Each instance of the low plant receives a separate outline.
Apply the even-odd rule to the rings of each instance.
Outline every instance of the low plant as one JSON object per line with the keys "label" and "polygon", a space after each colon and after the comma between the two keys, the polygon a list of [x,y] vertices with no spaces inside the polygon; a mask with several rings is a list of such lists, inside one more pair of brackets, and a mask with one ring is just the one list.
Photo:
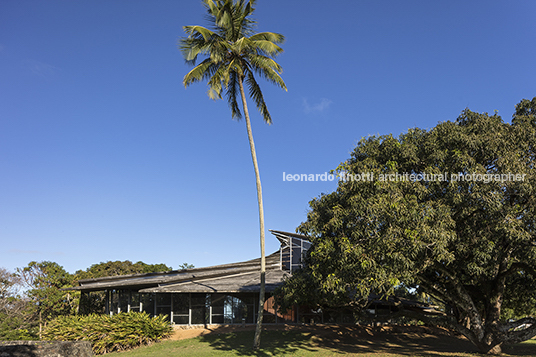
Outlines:
{"label": "low plant", "polygon": [[93,352],[96,354],[102,354],[114,351],[121,351],[144,345],[151,344],[169,336],[172,332],[172,328],[167,317],[162,315],[151,317],[146,313],[142,312],[130,312],[128,313],[122,313],[110,316],[97,314],[69,316],[61,316],[49,322],[44,330],[43,337],[44,340],[58,340],[69,341],[84,340],[92,343]]}

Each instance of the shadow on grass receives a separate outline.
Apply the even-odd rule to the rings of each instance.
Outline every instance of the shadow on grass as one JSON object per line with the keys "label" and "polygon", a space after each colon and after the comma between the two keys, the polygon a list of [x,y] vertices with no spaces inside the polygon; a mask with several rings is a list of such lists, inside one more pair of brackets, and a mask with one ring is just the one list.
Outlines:
{"label": "shadow on grass", "polygon": [[514,345],[508,345],[503,348],[503,352],[509,354],[507,355],[516,356],[536,356],[536,340],[530,340],[532,341],[527,341],[523,343]]}
{"label": "shadow on grass", "polygon": [[[312,352],[329,350],[330,354],[372,354],[376,353],[395,354],[402,356],[471,356],[478,355],[476,348],[468,340],[444,334],[433,334],[426,330],[399,331],[395,330],[377,330],[361,328],[338,326],[319,326],[315,327],[295,327],[285,330],[264,330],[261,339],[261,348],[258,352],[252,350],[254,331],[238,331],[226,334],[211,334],[200,337],[201,340],[209,344],[213,349],[223,351],[231,351],[238,356],[247,356],[300,355]],[[504,347],[504,353],[513,356],[536,356],[536,344],[520,344],[522,345],[508,346]]]}
{"label": "shadow on grass", "polygon": [[272,330],[268,331],[263,331],[261,337],[261,349],[257,351],[252,350],[254,331],[244,331],[222,334],[212,334],[201,336],[199,340],[209,343],[212,348],[223,351],[233,351],[235,354],[243,356],[262,356],[285,355],[290,355],[300,350],[305,350],[311,352],[317,351],[318,347],[314,347],[309,334],[298,331],[277,331]]}

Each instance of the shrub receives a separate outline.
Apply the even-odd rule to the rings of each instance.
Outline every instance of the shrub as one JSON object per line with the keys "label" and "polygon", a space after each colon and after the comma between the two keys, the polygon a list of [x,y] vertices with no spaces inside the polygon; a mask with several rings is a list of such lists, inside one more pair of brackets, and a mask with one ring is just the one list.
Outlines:
{"label": "shrub", "polygon": [[37,330],[35,326],[21,318],[15,317],[0,313],[0,341],[3,340],[11,341],[20,340],[31,340],[37,338]]}
{"label": "shrub", "polygon": [[96,354],[102,354],[114,351],[121,351],[156,342],[170,335],[172,328],[166,316],[160,315],[155,317],[151,317],[146,313],[130,312],[128,313],[122,313],[111,316],[94,314],[83,316],[79,315],[73,316],[61,316],[48,323],[43,334],[43,339],[48,340],[58,340],[69,341],[84,340],[92,343],[93,352]]}

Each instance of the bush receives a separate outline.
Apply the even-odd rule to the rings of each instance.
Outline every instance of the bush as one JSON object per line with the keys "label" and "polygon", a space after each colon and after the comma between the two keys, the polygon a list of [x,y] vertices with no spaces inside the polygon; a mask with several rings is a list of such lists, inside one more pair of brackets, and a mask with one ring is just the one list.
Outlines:
{"label": "bush", "polygon": [[121,313],[113,316],[92,314],[84,316],[79,315],[75,316],[61,316],[49,322],[46,327],[43,334],[43,339],[48,340],[57,340],[70,341],[83,340],[91,342],[94,354],[102,354],[114,351],[121,351],[156,342],[170,335],[173,330],[166,316],[161,316],[151,317],[146,313],[130,312],[128,313]]}
{"label": "bush", "polygon": [[0,313],[0,341],[5,340],[9,341],[20,340],[29,340],[36,339],[38,335],[37,332],[37,328],[33,325],[21,318],[9,316],[5,314]]}

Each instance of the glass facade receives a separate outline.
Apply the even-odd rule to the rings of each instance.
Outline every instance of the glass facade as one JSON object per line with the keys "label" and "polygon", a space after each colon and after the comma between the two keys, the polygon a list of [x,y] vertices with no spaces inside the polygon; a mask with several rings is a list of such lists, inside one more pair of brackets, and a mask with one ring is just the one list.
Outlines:
{"label": "glass facade", "polygon": [[[128,290],[110,290],[109,293],[108,312],[113,314],[132,311],[143,311],[151,315],[167,315],[172,323],[177,324],[197,325],[204,324],[227,324],[256,323],[258,300],[258,294],[251,293],[241,294],[171,293],[140,293]],[[264,321],[268,323],[277,322],[283,322],[282,317],[277,321],[277,314],[272,299],[268,299],[265,305]]]}
{"label": "glass facade", "polygon": [[[243,324],[252,324],[256,323],[258,303],[258,293],[238,293],[234,294],[212,293],[140,293],[129,290],[107,290],[106,295],[106,312],[112,314],[133,311],[143,311],[152,316],[159,315],[166,315],[171,323],[179,325]],[[304,306],[296,307],[282,315],[278,310],[273,297],[267,296],[263,311],[263,323],[295,323],[314,324],[318,323],[339,324],[353,324],[357,322],[357,317],[352,310],[333,310],[325,311],[321,309]],[[379,309],[374,309],[374,316],[380,315]],[[386,309],[384,313],[389,316],[390,310]]]}

